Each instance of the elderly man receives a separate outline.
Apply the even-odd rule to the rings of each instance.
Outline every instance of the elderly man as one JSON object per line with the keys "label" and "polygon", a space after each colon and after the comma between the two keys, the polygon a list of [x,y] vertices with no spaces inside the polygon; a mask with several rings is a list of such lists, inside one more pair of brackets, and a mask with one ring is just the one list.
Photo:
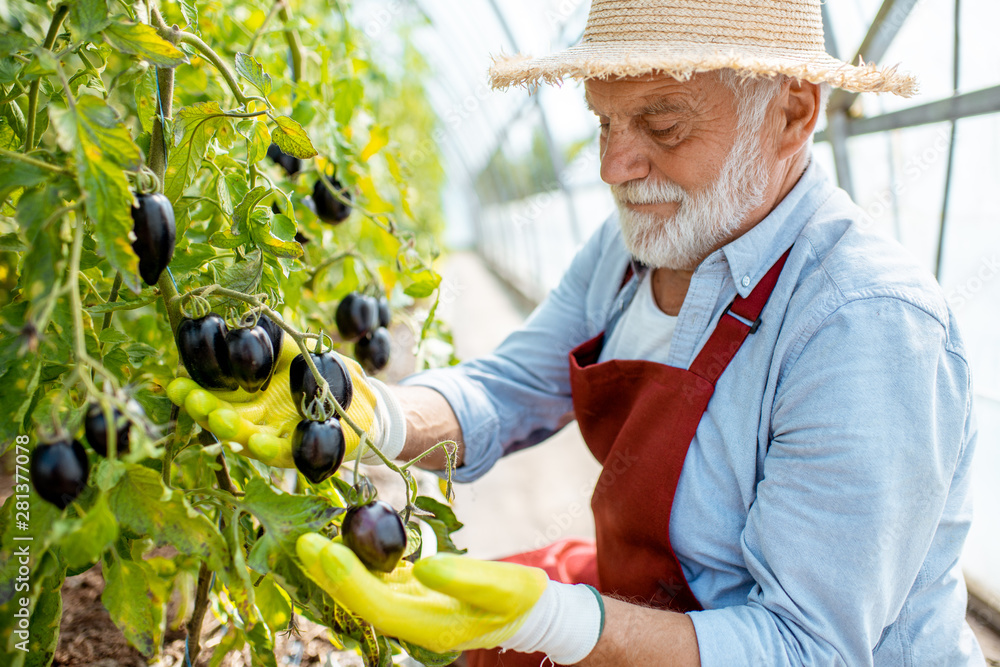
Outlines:
{"label": "elderly man", "polygon": [[601,177],[610,185],[619,210],[579,252],[561,283],[524,325],[488,357],[409,378],[402,387],[378,388],[374,422],[386,453],[412,459],[445,438],[460,442],[459,481],[475,480],[503,455],[541,441],[575,417],[591,452],[605,465],[593,496],[597,545],[572,541],[492,564],[459,557],[425,559],[382,580],[373,576],[342,546],[315,535],[300,539],[299,555],[310,572],[335,598],[388,634],[432,650],[506,649],[469,652],[470,665],[539,665],[546,656],[559,665],[982,665],[985,659],[964,619],[966,592],[958,561],[970,522],[969,471],[975,440],[969,369],[955,321],[938,286],[897,244],[867,233],[864,213],[811,160],[811,139],[830,85],[853,91],[912,93],[914,80],[895,71],[843,64],[825,54],[819,0],[752,3],[718,0],[594,0],[583,43],[553,57],[499,61],[492,72],[498,86],[583,77],[587,103],[600,121]]}
{"label": "elderly man", "polygon": [[[597,529],[596,574],[581,545],[561,545],[512,560],[546,567],[549,575],[596,585],[604,594],[604,630],[592,651],[581,636],[595,612],[583,596],[552,616],[534,644],[502,644],[588,665],[903,665],[971,665],[985,662],[964,618],[966,591],[957,562],[970,522],[968,474],[975,438],[969,370],[956,324],[939,287],[897,244],[867,233],[864,214],[811,160],[811,138],[831,84],[849,90],[912,93],[914,82],[904,74],[837,63],[824,52],[819,0],[773,3],[594,0],[583,42],[561,54],[533,60],[510,58],[494,65],[494,82],[503,85],[584,77],[587,103],[600,121],[601,178],[610,185],[619,211],[580,252],[558,288],[491,357],[411,378],[397,394],[411,412],[405,455],[412,456],[444,436],[465,442],[460,479],[477,478],[500,456],[543,439],[575,415],[589,448],[605,466],[592,500]],[[478,652],[469,664],[539,664],[540,660]],[[558,654],[560,639],[575,632],[578,651]]]}

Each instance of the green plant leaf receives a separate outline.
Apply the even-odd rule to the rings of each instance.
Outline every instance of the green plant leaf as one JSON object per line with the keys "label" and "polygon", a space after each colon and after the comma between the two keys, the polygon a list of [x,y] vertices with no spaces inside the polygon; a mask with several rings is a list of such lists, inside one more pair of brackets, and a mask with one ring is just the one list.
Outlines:
{"label": "green plant leaf", "polygon": [[250,214],[256,206],[268,193],[268,188],[265,186],[257,186],[247,193],[235,208],[233,214],[231,231],[238,236],[248,230]]}
{"label": "green plant leaf", "polygon": [[88,214],[95,222],[95,231],[99,249],[113,267],[122,273],[124,283],[137,293],[140,288],[137,273],[139,260],[132,249],[129,237],[133,224],[130,211],[133,199],[129,184],[123,169],[137,170],[141,163],[141,153],[115,111],[97,96],[85,95],[78,98],[75,107],[51,111],[61,147],[75,156],[77,181],[82,192],[88,193],[85,203]]}
{"label": "green plant leaf", "polygon": [[170,154],[165,177],[164,194],[176,205],[188,184],[196,175],[207,152],[210,140],[221,132],[234,132],[232,119],[227,118],[217,102],[205,102],[182,108],[176,114],[174,125],[175,145]]}
{"label": "green plant leaf", "polygon": [[263,67],[254,57],[242,52],[238,52],[235,57],[235,66],[237,73],[246,79],[266,97],[272,91],[272,85],[270,76],[264,71]]}
{"label": "green plant leaf", "polygon": [[135,87],[135,99],[138,118],[143,131],[152,133],[154,119],[158,114],[158,102],[156,82],[157,75],[155,68],[149,68],[138,81]]}
{"label": "green plant leaf", "polygon": [[34,580],[40,591],[31,614],[28,653],[24,662],[24,667],[48,667],[52,662],[58,643],[61,617],[63,609],[61,591],[61,587],[65,578],[65,570],[55,563],[55,559],[48,555],[52,562],[48,569],[52,573],[43,579],[37,576]]}
{"label": "green plant leaf", "polygon": [[268,574],[257,584],[255,595],[258,607],[264,620],[273,632],[279,632],[286,629],[291,621],[292,609],[291,601],[287,593],[275,583],[273,575]]}
{"label": "green plant leaf", "polygon": [[169,266],[176,276],[185,273],[198,269],[206,262],[214,257],[218,254],[212,246],[206,243],[191,243],[182,248],[177,248]]}
{"label": "green plant leaf", "polygon": [[219,231],[210,237],[210,242],[212,246],[222,249],[230,249],[243,246],[250,242],[251,238],[248,230],[241,234],[233,234],[231,230],[227,228]]}
{"label": "green plant leaf", "polygon": [[441,276],[428,272],[421,274],[421,278],[403,290],[406,295],[416,298],[425,298],[431,295],[441,282]]}
{"label": "green plant leaf", "polygon": [[109,495],[110,506],[122,527],[135,535],[148,536],[160,545],[171,544],[181,552],[202,558],[214,569],[221,568],[226,550],[224,540],[214,525],[205,516],[194,511],[178,491],[165,489],[158,473],[142,466],[128,465],[125,473]]}
{"label": "green plant leaf", "polygon": [[107,0],[78,0],[70,7],[70,22],[73,29],[73,38],[77,41],[89,40],[93,34],[102,30],[108,25],[108,9]]}
{"label": "green plant leaf", "polygon": [[28,248],[16,232],[12,232],[0,236],[0,252],[25,252]]}
{"label": "green plant leaf", "polygon": [[461,654],[461,652],[454,652],[441,654],[432,652],[429,650],[409,643],[402,640],[398,640],[402,648],[418,663],[426,667],[444,667],[455,662]]}
{"label": "green plant leaf", "polygon": [[310,159],[318,154],[306,132],[296,121],[286,116],[280,116],[273,119],[277,125],[271,132],[271,139],[286,154],[303,159]]}
{"label": "green plant leaf", "polygon": [[181,13],[193,32],[197,34],[198,30],[198,22],[199,18],[196,3],[192,0],[180,0],[180,5]]}
{"label": "green plant leaf", "polygon": [[265,122],[257,119],[253,119],[245,121],[238,126],[238,130],[245,136],[248,142],[248,164],[256,164],[266,156],[268,148],[270,144],[270,133]]}
{"label": "green plant leaf", "polygon": [[[251,252],[247,253],[246,258],[236,262],[219,272],[216,282],[226,286],[231,289],[245,293],[255,293],[262,279],[263,263],[263,254],[259,249],[255,249]],[[224,299],[222,303],[229,305],[242,305],[231,299]]]}
{"label": "green plant leaf", "polygon": [[6,57],[14,53],[31,50],[36,44],[21,32],[11,30],[7,30],[0,34],[0,57]]}
{"label": "green plant leaf", "polygon": [[304,496],[277,492],[261,479],[254,479],[246,486],[246,495],[241,501],[241,507],[255,516],[264,529],[264,534],[255,544],[251,551],[249,563],[253,570],[263,573],[270,571],[270,560],[278,550],[290,556],[295,555],[295,543],[299,536],[309,532],[318,532],[344,509],[333,506],[326,498],[318,496]]}
{"label": "green plant leaf", "polygon": [[118,525],[110,508],[105,494],[99,494],[94,504],[82,518],[74,520],[64,520],[58,524],[55,529],[58,534],[62,557],[70,569],[77,569],[98,560],[103,552],[118,539]]}
{"label": "green plant leaf", "polygon": [[438,552],[449,552],[461,554],[465,553],[467,549],[458,549],[451,539],[450,534],[462,528],[463,524],[459,522],[450,507],[428,496],[418,496],[414,502],[415,506],[424,512],[417,515],[433,529],[436,535]]}
{"label": "green plant leaf", "polygon": [[162,642],[164,631],[163,622],[168,593],[166,583],[158,577],[150,565],[142,561],[132,561],[116,558],[103,571],[106,584],[101,599],[116,626],[122,631],[128,641],[144,655],[148,657],[157,653]]}
{"label": "green plant leaf", "polygon": [[187,56],[175,46],[158,35],[154,27],[144,24],[118,21],[109,25],[104,31],[105,38],[111,46],[125,53],[138,56],[157,66],[164,67],[172,67],[188,61]]}

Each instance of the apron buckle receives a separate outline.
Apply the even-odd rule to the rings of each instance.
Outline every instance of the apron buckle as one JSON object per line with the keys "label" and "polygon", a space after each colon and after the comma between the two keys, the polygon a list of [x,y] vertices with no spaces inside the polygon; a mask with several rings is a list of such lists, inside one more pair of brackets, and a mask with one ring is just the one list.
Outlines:
{"label": "apron buckle", "polygon": [[735,304],[735,300],[728,305],[727,305],[720,317],[720,320],[728,314],[730,316],[749,327],[750,327],[749,334],[755,334],[762,322],[762,317],[758,316],[755,321],[751,322],[751,321],[735,313],[731,312],[731,308]]}

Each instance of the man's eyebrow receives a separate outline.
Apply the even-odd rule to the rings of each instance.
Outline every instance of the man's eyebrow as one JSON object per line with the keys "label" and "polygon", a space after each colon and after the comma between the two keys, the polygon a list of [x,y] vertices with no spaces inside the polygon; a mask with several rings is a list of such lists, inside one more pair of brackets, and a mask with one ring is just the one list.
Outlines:
{"label": "man's eyebrow", "polygon": [[[639,110],[633,115],[645,115],[666,114],[670,113],[679,114],[690,113],[692,109],[689,104],[670,97],[662,97],[651,101]],[[584,100],[587,108],[591,112],[600,115],[600,112],[595,109],[589,97],[585,96]]]}

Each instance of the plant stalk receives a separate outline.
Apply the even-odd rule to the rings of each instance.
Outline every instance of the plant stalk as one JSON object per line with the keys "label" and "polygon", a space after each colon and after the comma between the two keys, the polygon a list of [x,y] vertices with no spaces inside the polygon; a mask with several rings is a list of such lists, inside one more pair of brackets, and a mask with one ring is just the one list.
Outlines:
{"label": "plant stalk", "polygon": [[[121,273],[119,270],[116,274],[108,299],[106,303],[114,303],[117,299],[119,291],[123,281]],[[101,328],[101,333],[110,326],[114,311],[110,311],[105,314]]]}
{"label": "plant stalk", "polygon": [[[171,118],[174,83],[174,68],[156,68],[156,75],[158,86],[158,113],[154,119],[152,134],[150,144],[150,157],[148,166],[158,178],[161,185],[165,183],[165,174],[167,161],[164,120]],[[167,32],[166,38],[170,37],[170,33],[160,13],[154,7],[151,11],[151,19],[158,30]]]}
{"label": "plant stalk", "polygon": [[199,573],[196,595],[195,606],[191,617],[186,626],[188,635],[188,651],[192,665],[197,663],[198,655],[200,651],[200,640],[203,620],[208,607],[208,597],[211,581],[211,575],[205,562],[202,562]]}
{"label": "plant stalk", "polygon": [[0,156],[10,159],[17,160],[33,166],[42,169],[56,173],[69,173],[65,169],[28,156],[23,154],[3,149],[0,149]]}
{"label": "plant stalk", "polygon": [[171,37],[175,41],[189,44],[199,51],[205,58],[211,62],[222,75],[226,81],[228,86],[241,106],[245,106],[249,101],[229,67],[215,51],[196,35],[186,32],[169,30],[164,37]]}
{"label": "plant stalk", "polygon": [[[30,153],[34,146],[35,122],[40,84],[40,78],[32,82],[29,89],[26,125],[25,148],[24,153]],[[55,10],[43,45],[43,49],[51,49],[58,35],[62,23],[69,11],[69,6],[61,3]]]}
{"label": "plant stalk", "polygon": [[290,17],[287,5],[283,0],[279,0],[276,4],[280,4],[279,15],[280,19],[286,26],[284,32],[286,41],[289,47],[292,61],[292,79],[295,84],[301,80],[303,72],[303,48],[300,37],[297,31],[287,27]]}

